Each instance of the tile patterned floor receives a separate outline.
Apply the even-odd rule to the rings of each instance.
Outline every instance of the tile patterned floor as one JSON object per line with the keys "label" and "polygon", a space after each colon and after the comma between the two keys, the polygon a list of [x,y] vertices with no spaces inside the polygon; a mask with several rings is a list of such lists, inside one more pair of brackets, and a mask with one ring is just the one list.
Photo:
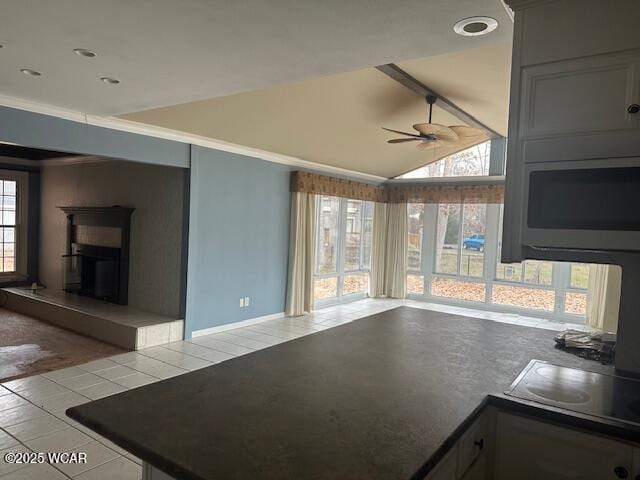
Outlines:
{"label": "tile patterned floor", "polygon": [[[140,480],[142,461],[109,441],[65,416],[64,412],[67,408],[201,368],[244,354],[349,322],[402,305],[553,330],[572,328],[584,329],[584,326],[555,323],[539,319],[452,307],[408,300],[390,300],[366,299],[357,302],[325,308],[301,318],[280,318],[248,326],[138,351],[125,353],[64,369],[7,382],[0,386],[0,480],[38,479],[47,480],[69,479],[86,480]],[[5,452],[86,452],[88,462],[84,464],[61,464],[17,465],[4,463]]]}

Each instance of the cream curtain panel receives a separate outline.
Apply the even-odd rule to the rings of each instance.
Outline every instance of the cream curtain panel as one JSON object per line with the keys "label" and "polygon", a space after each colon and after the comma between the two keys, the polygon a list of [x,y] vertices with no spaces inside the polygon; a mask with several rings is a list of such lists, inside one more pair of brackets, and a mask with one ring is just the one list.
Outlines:
{"label": "cream curtain panel", "polygon": [[317,217],[316,213],[317,203],[317,195],[301,192],[292,192],[289,251],[288,279],[286,297],[285,312],[286,316],[299,316],[309,312],[313,309],[314,302],[313,293],[315,260],[316,228]]}
{"label": "cream curtain panel", "polygon": [[590,266],[587,301],[587,311],[586,316],[588,325],[595,328],[609,332],[617,332],[621,284],[621,267],[613,265],[603,265],[595,264]]}
{"label": "cream curtain panel", "polygon": [[407,294],[406,276],[407,272],[408,224],[406,203],[398,203],[388,204],[376,203],[374,207],[374,217],[372,237],[372,250],[370,288],[370,296],[375,297],[385,296],[395,298],[405,298]]}
{"label": "cream curtain panel", "polygon": [[374,298],[385,296],[385,269],[386,262],[385,255],[387,240],[387,210],[388,204],[375,202],[374,207],[374,212],[372,232],[371,266],[370,271],[370,278],[369,295]]}

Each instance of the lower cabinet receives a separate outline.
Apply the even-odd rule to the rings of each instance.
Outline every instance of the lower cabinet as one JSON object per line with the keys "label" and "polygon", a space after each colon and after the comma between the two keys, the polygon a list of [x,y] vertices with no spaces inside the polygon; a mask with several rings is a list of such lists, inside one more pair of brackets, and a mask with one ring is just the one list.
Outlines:
{"label": "lower cabinet", "polygon": [[457,446],[449,451],[445,456],[435,467],[426,478],[428,480],[457,480]]}
{"label": "lower cabinet", "polygon": [[640,449],[638,445],[538,420],[488,408],[467,430],[455,445],[427,476],[425,480],[614,480],[620,479],[640,480]]}
{"label": "lower cabinet", "polygon": [[558,480],[595,479],[599,480],[630,479],[633,472],[633,453],[634,447],[630,444],[591,434],[498,411],[495,465],[495,480],[504,480],[517,478],[524,480]]}
{"label": "lower cabinet", "polygon": [[487,458],[490,454],[492,442],[491,418],[494,416],[492,411],[485,411],[464,433],[460,439],[454,446],[427,476],[425,480],[483,480],[487,479],[488,465]]}

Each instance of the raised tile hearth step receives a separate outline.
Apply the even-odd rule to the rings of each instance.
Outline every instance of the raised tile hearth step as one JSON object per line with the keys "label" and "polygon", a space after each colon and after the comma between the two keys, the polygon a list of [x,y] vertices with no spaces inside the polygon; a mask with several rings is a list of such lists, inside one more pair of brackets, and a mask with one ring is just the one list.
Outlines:
{"label": "raised tile hearth step", "polygon": [[183,320],[148,312],[129,306],[118,305],[59,291],[40,290],[34,293],[28,288],[11,287],[2,289],[4,307],[17,312],[35,317],[65,328],[129,350],[135,350],[176,341],[183,339],[184,325]]}

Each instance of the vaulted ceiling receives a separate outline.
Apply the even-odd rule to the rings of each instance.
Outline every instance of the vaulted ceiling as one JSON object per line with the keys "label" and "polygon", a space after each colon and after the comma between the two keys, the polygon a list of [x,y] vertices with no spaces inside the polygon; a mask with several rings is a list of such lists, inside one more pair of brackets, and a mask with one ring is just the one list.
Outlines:
{"label": "vaulted ceiling", "polygon": [[[398,136],[381,130],[382,126],[411,132],[413,123],[427,122],[427,106],[424,99],[374,68],[361,70],[239,94],[124,115],[126,119],[214,138],[288,155],[323,164],[388,178],[410,171],[445,155],[454,149],[418,151],[413,143],[389,145],[385,140]],[[398,63],[407,72],[456,104],[502,135],[506,135],[511,43],[499,43],[451,53]],[[460,121],[435,105],[432,122],[448,125],[461,125]]]}

